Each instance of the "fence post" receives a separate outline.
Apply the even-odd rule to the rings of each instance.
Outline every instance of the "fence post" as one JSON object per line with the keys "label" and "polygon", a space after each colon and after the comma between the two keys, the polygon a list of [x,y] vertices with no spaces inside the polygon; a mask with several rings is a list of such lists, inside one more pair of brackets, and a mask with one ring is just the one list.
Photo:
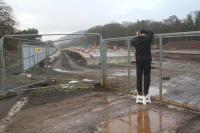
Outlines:
{"label": "fence post", "polygon": [[49,48],[49,44],[50,43],[46,42],[46,57],[45,61],[46,59],[45,66],[46,80],[50,79],[49,78],[48,72],[48,68],[49,62],[48,61],[49,55],[53,53],[50,53]]}
{"label": "fence post", "polygon": [[5,93],[6,93],[6,86],[5,82],[6,76],[6,68],[5,63],[4,48],[4,37],[2,37],[0,41],[0,45],[1,57],[1,74],[2,82],[1,80],[2,84],[2,92]]}
{"label": "fence post", "polygon": [[162,49],[163,50],[162,46],[163,44],[163,40],[162,36],[160,36],[159,41],[159,52],[160,50],[159,54],[160,52],[159,66],[159,100],[162,101],[162,67],[163,55],[162,51],[163,53]]}
{"label": "fence post", "polygon": [[[32,67],[31,66],[31,57],[32,59],[30,51],[30,46],[28,46],[28,50],[29,58],[29,67],[28,68]],[[24,72],[25,74],[25,70],[24,68]]]}
{"label": "fence post", "polygon": [[3,76],[3,67],[2,69],[3,63],[3,41],[1,37],[0,44],[0,49],[1,63],[1,92],[3,92],[4,88],[2,87],[4,87],[3,83],[4,85]]}
{"label": "fence post", "polygon": [[105,41],[102,39],[101,38],[100,49],[100,53],[101,67],[100,65],[101,69],[101,86],[105,88],[106,88],[106,81],[107,77],[106,74],[107,70],[106,72],[107,67],[106,69],[107,57],[106,45],[107,46]]}
{"label": "fence post", "polygon": [[130,90],[131,88],[131,80],[130,75],[131,69],[131,65],[130,52],[130,40],[127,40],[126,42],[128,46],[128,86]]}
{"label": "fence post", "polygon": [[45,61],[46,65],[45,63],[46,69],[47,71],[48,67],[48,57],[49,53],[48,42],[46,42],[46,47],[45,45],[46,49],[46,63]]}

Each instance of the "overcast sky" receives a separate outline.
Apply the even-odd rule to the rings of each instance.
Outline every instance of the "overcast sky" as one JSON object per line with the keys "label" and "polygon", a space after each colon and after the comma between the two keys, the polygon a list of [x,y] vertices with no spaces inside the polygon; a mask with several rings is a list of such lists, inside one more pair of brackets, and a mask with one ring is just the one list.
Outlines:
{"label": "overcast sky", "polygon": [[14,15],[17,20],[18,24],[18,28],[22,29],[33,28],[37,28],[40,33],[69,33],[81,30],[85,30],[93,26],[99,25],[103,25],[107,23],[113,22],[132,21],[147,19],[162,20],[167,18],[171,15],[175,14],[181,19],[185,17],[190,11],[200,10],[200,0],[3,0],[13,8]]}

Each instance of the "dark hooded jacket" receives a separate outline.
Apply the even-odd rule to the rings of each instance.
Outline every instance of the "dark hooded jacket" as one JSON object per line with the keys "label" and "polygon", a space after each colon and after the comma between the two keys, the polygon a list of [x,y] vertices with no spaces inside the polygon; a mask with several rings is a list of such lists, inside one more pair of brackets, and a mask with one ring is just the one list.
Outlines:
{"label": "dark hooded jacket", "polygon": [[151,52],[151,44],[154,37],[154,33],[150,31],[145,31],[147,32],[147,36],[142,36],[136,37],[131,40],[131,45],[135,47],[136,51],[135,55],[136,57],[136,62],[141,61],[152,61]]}

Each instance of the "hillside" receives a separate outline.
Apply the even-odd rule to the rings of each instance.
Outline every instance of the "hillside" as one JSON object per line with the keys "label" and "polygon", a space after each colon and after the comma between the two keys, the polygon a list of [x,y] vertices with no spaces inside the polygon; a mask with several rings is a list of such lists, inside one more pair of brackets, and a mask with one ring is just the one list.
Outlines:
{"label": "hillside", "polygon": [[[73,40],[74,41],[79,41],[81,37],[84,37],[81,35],[68,35],[63,37],[62,37],[57,40],[58,42],[55,43],[55,45],[59,45],[59,47],[62,47],[60,48],[65,47],[71,46],[70,45]],[[78,31],[73,33],[71,34],[82,34],[86,32],[84,31]]]}

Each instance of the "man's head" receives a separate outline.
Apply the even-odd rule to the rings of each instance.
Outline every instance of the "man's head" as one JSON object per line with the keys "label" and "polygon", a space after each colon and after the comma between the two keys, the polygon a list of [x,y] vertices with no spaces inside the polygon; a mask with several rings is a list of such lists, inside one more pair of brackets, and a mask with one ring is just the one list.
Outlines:
{"label": "man's head", "polygon": [[137,36],[146,36],[147,34],[146,30],[143,29],[137,32]]}

